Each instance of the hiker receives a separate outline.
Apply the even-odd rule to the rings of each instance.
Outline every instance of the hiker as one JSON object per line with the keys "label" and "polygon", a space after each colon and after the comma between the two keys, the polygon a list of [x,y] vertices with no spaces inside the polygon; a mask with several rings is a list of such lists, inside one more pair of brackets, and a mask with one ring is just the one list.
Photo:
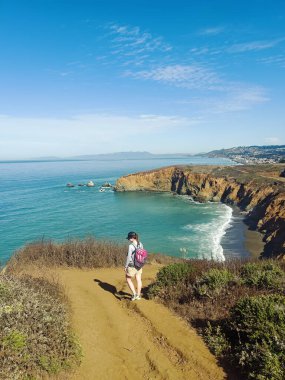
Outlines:
{"label": "hiker", "polygon": [[[139,241],[138,234],[134,232],[129,232],[127,238],[128,239],[130,243],[128,248],[128,252],[125,266],[126,280],[129,287],[133,294],[131,301],[132,299],[132,301],[141,299],[141,294],[142,282],[141,278],[142,272],[142,268],[138,269],[135,268],[134,263],[134,259],[136,248],[143,248],[143,244]],[[136,278],[137,286],[137,290],[136,292],[135,287],[132,281],[133,276],[134,277]]]}

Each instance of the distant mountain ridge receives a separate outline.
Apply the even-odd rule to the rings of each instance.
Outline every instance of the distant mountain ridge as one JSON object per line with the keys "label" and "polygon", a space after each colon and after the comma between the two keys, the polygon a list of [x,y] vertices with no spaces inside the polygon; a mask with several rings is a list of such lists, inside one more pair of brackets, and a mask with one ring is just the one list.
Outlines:
{"label": "distant mountain ridge", "polygon": [[145,151],[131,151],[129,152],[122,152],[108,153],[96,154],[80,155],[64,157],[45,157],[35,158],[32,160],[104,160],[135,159],[153,159],[157,158],[188,157],[193,155],[181,153],[167,154],[155,154]]}
{"label": "distant mountain ridge", "polygon": [[88,155],[73,156],[72,159],[126,159],[144,159],[161,158],[178,157],[182,157],[193,156],[190,154],[182,153],[166,154],[168,153],[160,154],[155,154],[145,151],[131,151],[129,152],[119,152],[102,154]]}
{"label": "distant mountain ridge", "polygon": [[95,154],[81,155],[69,157],[72,159],[84,160],[109,159],[121,159],[142,158],[149,158],[153,156],[154,155],[150,153],[145,151],[138,151],[134,152],[117,152],[113,153]]}
{"label": "distant mountain ridge", "polygon": [[267,145],[263,146],[243,146],[235,147],[227,149],[214,150],[202,155],[209,157],[224,157],[240,163],[250,164],[263,163],[272,163],[285,162],[285,145]]}
{"label": "distant mountain ridge", "polygon": [[180,158],[200,156],[201,157],[219,157],[226,158],[239,163],[246,164],[250,164],[267,163],[272,164],[281,162],[285,162],[285,145],[267,145],[263,146],[241,146],[211,151],[206,153],[205,152],[197,154],[185,153],[168,153],[156,154],[145,151],[139,151],[119,152],[109,153],[91,154],[71,156],[61,157],[50,156],[33,158],[24,160],[22,161],[48,161],[89,160],[109,160],[148,159],[171,158]]}

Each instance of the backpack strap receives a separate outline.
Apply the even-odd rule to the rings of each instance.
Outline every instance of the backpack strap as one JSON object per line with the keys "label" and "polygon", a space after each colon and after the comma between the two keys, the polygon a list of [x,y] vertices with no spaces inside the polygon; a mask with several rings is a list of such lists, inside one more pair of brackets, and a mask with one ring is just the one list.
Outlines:
{"label": "backpack strap", "polygon": [[133,245],[135,249],[133,253],[132,252],[132,256],[134,256],[136,252],[137,248],[140,248],[140,243],[139,241],[137,246],[135,246],[132,242],[132,246]]}
{"label": "backpack strap", "polygon": [[132,242],[133,248],[134,246],[134,251],[132,252],[132,256],[134,256],[137,248]]}

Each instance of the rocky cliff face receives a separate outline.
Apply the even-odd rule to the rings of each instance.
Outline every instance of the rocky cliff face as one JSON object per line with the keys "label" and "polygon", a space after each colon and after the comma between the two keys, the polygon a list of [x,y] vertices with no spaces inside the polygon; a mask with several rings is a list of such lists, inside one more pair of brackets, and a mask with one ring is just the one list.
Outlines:
{"label": "rocky cliff face", "polygon": [[231,205],[235,205],[246,212],[245,222],[253,229],[261,232],[264,236],[265,247],[261,257],[270,257],[285,258],[285,180],[279,177],[280,169],[279,165],[261,166],[253,166],[219,167],[207,166],[168,167],[156,170],[129,175],[119,179],[116,184],[116,191],[148,191],[173,192],[191,196],[195,200],[203,202],[207,201],[222,202]]}

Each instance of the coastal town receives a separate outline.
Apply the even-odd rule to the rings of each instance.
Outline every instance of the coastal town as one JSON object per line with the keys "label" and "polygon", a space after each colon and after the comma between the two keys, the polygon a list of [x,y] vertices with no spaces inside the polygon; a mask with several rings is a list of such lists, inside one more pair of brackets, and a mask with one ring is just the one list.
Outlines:
{"label": "coastal town", "polygon": [[255,164],[268,164],[285,163],[285,145],[271,145],[269,146],[250,146],[236,147],[228,149],[224,149],[212,151],[206,154],[209,157],[222,157],[231,159],[231,160],[240,164],[250,165]]}

